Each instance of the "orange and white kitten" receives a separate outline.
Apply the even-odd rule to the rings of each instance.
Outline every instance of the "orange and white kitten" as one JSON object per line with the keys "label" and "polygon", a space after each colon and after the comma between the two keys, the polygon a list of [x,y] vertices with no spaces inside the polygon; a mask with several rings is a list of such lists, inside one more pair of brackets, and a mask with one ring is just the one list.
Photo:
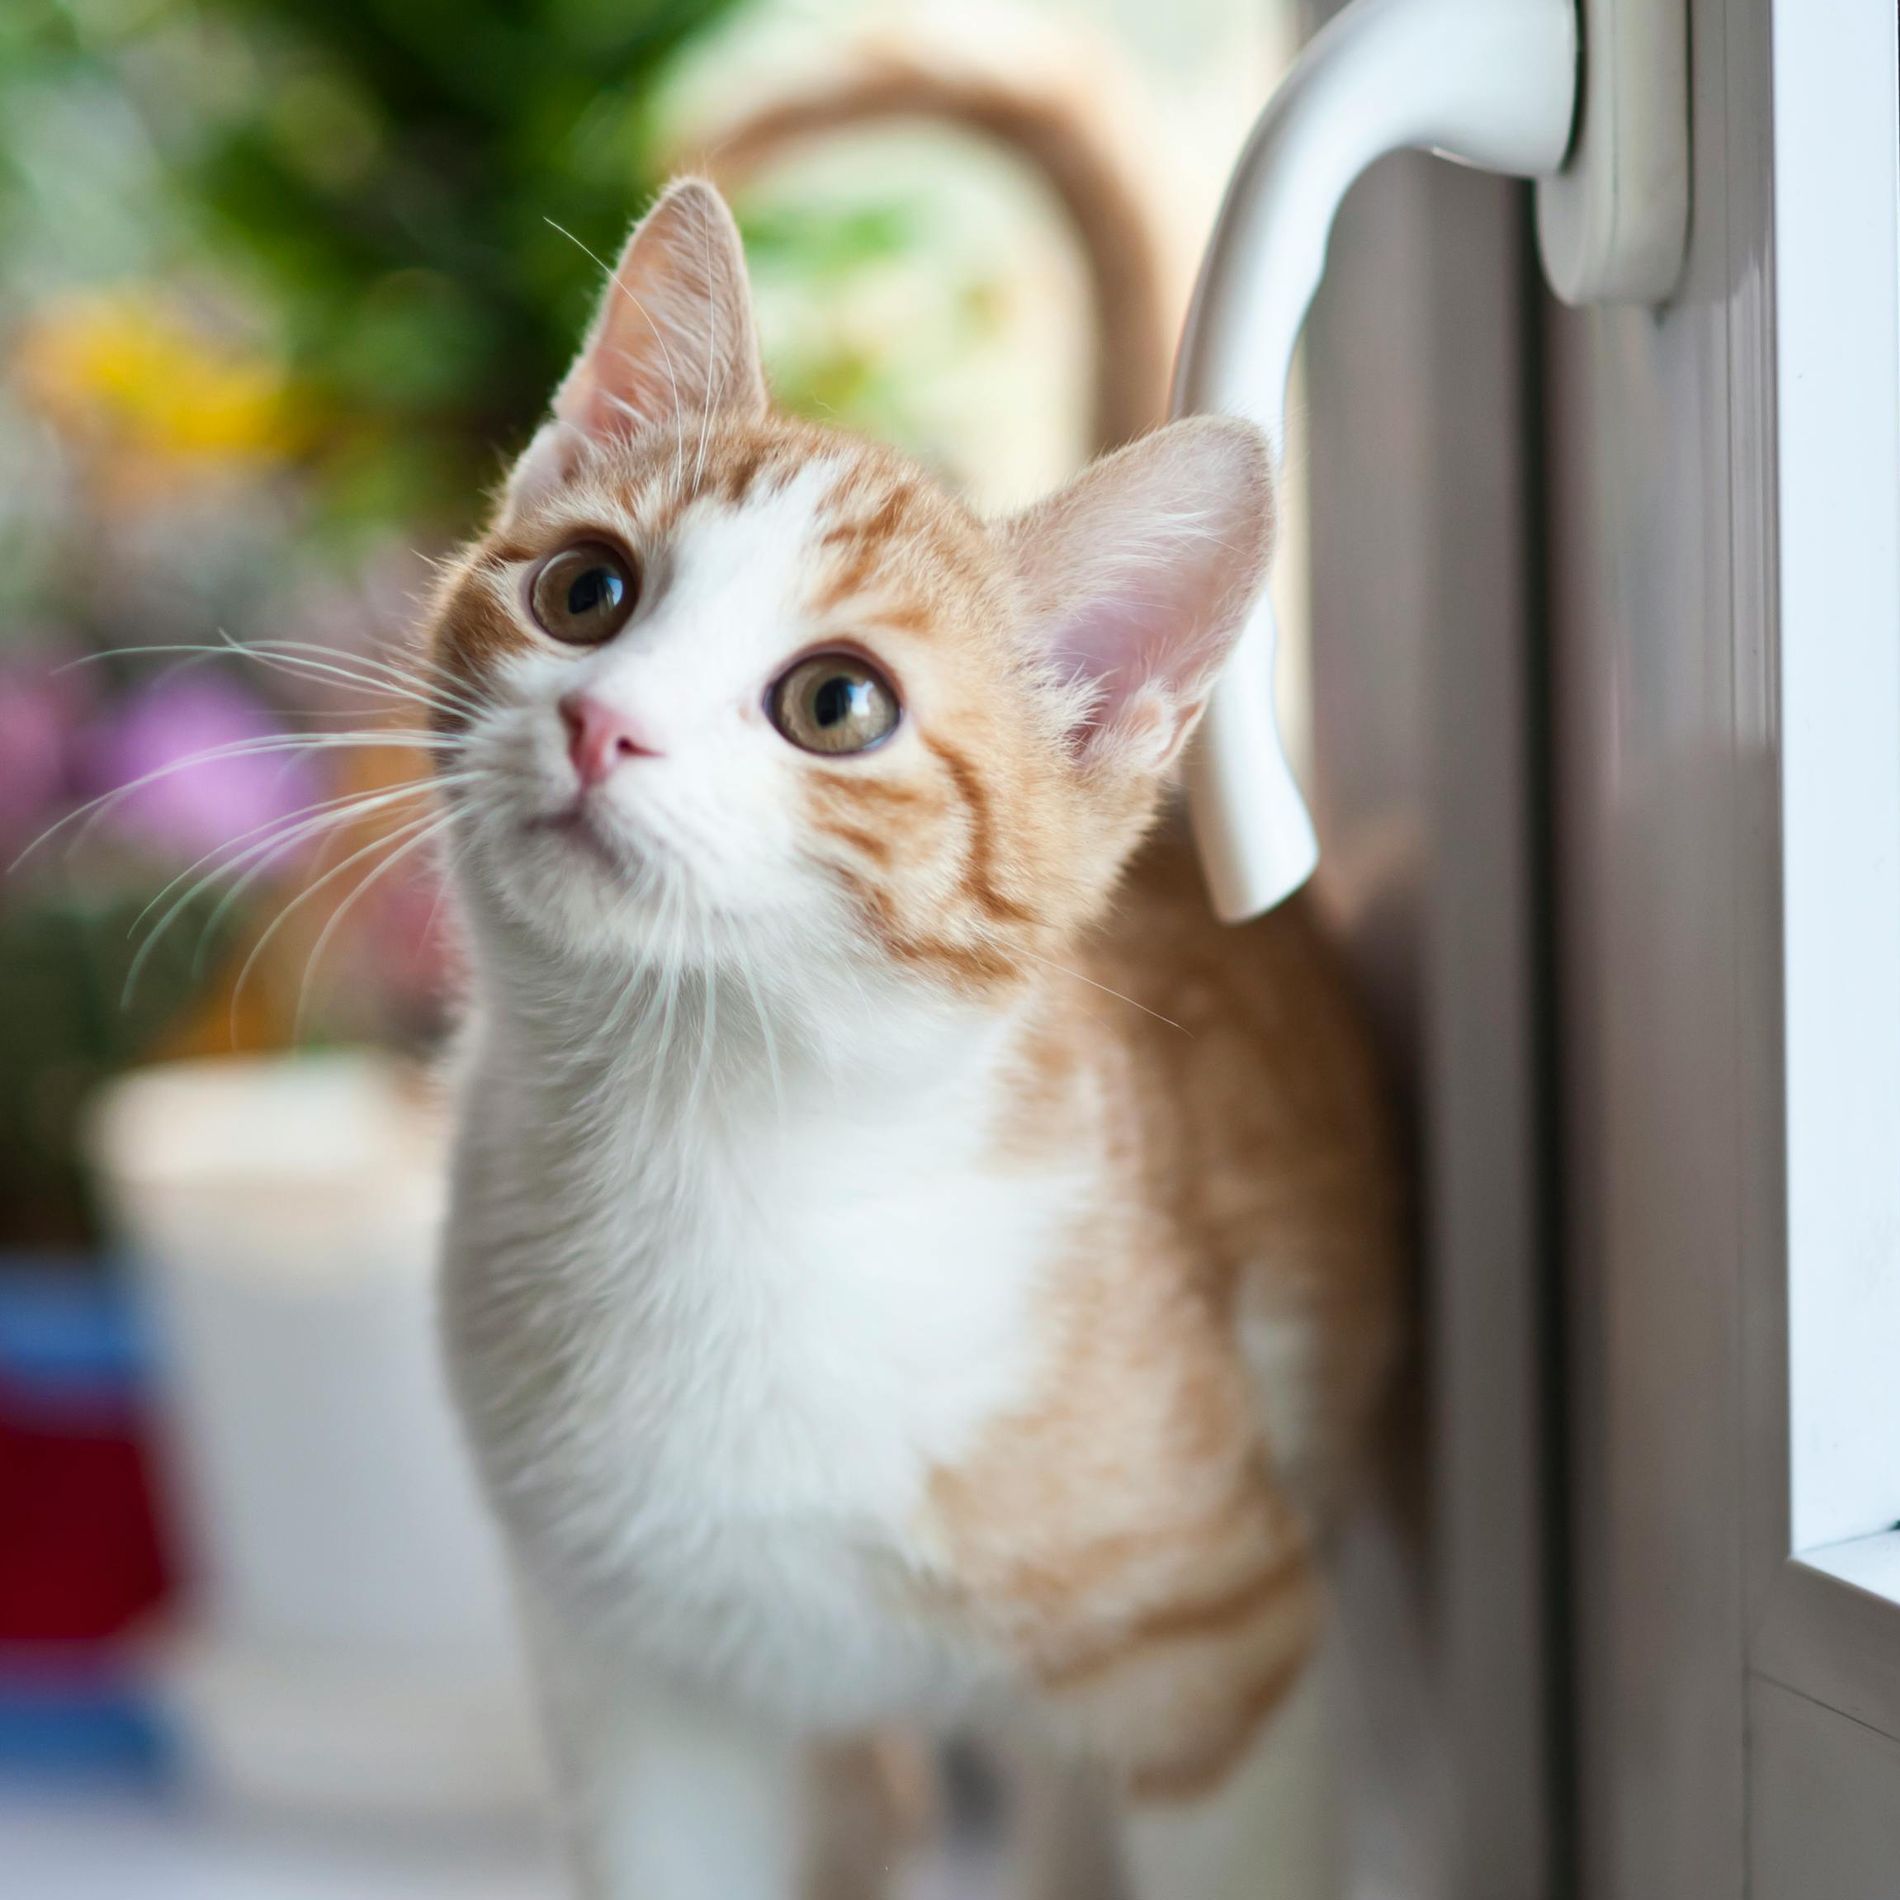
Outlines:
{"label": "orange and white kitten", "polygon": [[1156,430],[1015,520],[982,522],[902,457],[769,410],[736,229],[708,185],[673,186],[632,236],[591,334],[483,535],[446,573],[428,632],[453,744],[448,796],[474,975],[443,1301],[454,1388],[511,1551],[550,1718],[578,1892],[593,1900],[839,1900],[863,1874],[828,1864],[812,1755],[890,1722],[1005,1726],[1115,1794],[1117,1844],[1139,1900],[1249,1900],[1328,1891],[1310,1751],[1288,1755],[1322,1609],[1315,1552],[1365,1434],[1394,1341],[1398,1210],[1373,1069],[1334,961],[1297,905],[1243,931],[1216,928],[1177,851],[1136,853],[1267,562],[1268,453],[1249,425],[1205,418]]}

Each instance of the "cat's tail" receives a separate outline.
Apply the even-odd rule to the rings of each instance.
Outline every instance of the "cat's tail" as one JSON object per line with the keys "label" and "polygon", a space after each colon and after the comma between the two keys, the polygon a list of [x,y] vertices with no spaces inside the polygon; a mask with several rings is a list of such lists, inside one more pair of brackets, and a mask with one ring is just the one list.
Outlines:
{"label": "cat's tail", "polygon": [[737,188],[765,164],[807,141],[867,125],[908,121],[946,124],[977,135],[1026,165],[1052,193],[1079,241],[1091,287],[1095,346],[1091,448],[1096,452],[1118,446],[1164,419],[1174,346],[1183,313],[1184,283],[1137,150],[1129,125],[1141,115],[1118,112],[1105,102],[1118,89],[1093,85],[1100,60],[1079,50],[1067,63],[1051,58],[1015,62],[1012,71],[983,70],[922,49],[880,45],[861,49],[821,79],[758,102],[720,126],[698,129],[676,154],[726,188]]}

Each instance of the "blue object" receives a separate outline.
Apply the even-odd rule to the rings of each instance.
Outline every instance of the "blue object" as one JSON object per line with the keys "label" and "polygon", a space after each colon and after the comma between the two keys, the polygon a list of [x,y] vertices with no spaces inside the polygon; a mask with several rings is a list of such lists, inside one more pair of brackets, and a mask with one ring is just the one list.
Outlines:
{"label": "blue object", "polygon": [[150,1370],[149,1338],[125,1272],[111,1261],[61,1263],[44,1257],[0,1254],[0,1387],[24,1400],[105,1399],[125,1404],[140,1395]]}
{"label": "blue object", "polygon": [[9,1658],[0,1650],[0,1778],[151,1783],[164,1777],[171,1756],[163,1726],[146,1697],[112,1670],[103,1670],[95,1663],[77,1666]]}

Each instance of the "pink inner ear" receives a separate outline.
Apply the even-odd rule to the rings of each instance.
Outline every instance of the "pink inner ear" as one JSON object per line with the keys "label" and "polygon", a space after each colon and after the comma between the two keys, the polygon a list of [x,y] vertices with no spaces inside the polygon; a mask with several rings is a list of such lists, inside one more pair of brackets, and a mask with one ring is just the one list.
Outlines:
{"label": "pink inner ear", "polygon": [[594,362],[598,346],[574,365],[557,394],[553,409],[560,420],[587,436],[598,440],[619,429],[624,433],[633,423],[627,411],[643,415],[652,405],[643,399],[637,375],[630,372],[623,380],[624,393],[617,398],[601,383]]}
{"label": "pink inner ear", "polygon": [[1091,595],[1063,619],[1051,652],[1061,675],[1094,688],[1085,721],[1072,734],[1072,743],[1083,756],[1107,748],[1144,769],[1159,771],[1171,763],[1205,703],[1206,695],[1231,644],[1233,626],[1218,595],[1210,601],[1201,587],[1161,585],[1164,575],[1145,567],[1128,574],[1122,586]]}
{"label": "pink inner ear", "polygon": [[1157,575],[1140,570],[1128,573],[1121,584],[1083,598],[1061,620],[1051,639],[1051,656],[1061,674],[1094,684],[1098,721],[1112,720],[1115,708],[1145,685],[1155,685],[1166,691],[1191,690],[1198,673],[1217,664],[1224,646],[1197,633],[1207,620],[1206,603],[1157,584]]}
{"label": "pink inner ear", "polygon": [[763,412],[766,398],[741,243],[730,213],[710,184],[690,179],[672,185],[632,234],[606,287],[587,343],[554,399],[556,418],[595,440],[648,427],[673,427],[683,415],[717,411]]}
{"label": "pink inner ear", "polygon": [[1094,744],[1131,718],[1141,726],[1185,727],[1204,698],[1263,582],[1270,528],[1264,442],[1248,424],[1208,418],[1168,426],[1095,465],[1067,489],[1013,524],[1009,532],[1050,661],[1060,677],[1096,689],[1083,743]]}
{"label": "pink inner ear", "polygon": [[593,347],[586,358],[576,364],[557,396],[553,411],[559,419],[594,442],[636,434],[648,427],[673,427],[680,416],[701,407],[672,399],[673,380],[662,368],[657,376],[652,360],[622,352],[617,366],[607,360],[611,345]]}

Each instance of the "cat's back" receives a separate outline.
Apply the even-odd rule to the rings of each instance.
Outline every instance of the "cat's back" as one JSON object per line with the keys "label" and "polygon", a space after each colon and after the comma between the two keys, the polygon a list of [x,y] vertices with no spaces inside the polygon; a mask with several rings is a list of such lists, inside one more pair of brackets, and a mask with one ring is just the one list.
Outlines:
{"label": "cat's back", "polygon": [[1069,1147],[1097,1155],[1097,1193],[1048,1280],[1075,1363],[1055,1377],[1083,1384],[1082,1357],[1112,1363],[1125,1333],[1140,1363],[1115,1378],[1125,1393],[1130,1373],[1215,1391],[1225,1365],[1242,1366],[1277,1462],[1314,1518],[1322,1520],[1361,1443],[1396,1354],[1406,1246],[1402,1169],[1387,1086],[1368,1021],[1342,954],[1303,894],[1244,926],[1224,926],[1213,917],[1186,837],[1169,829],[1132,866],[1112,917],[1078,959],[1022,1045],[1000,1147],[1005,1163],[1032,1167]]}
{"label": "cat's back", "polygon": [[1229,1320],[1279,1464],[1314,1519],[1330,1518],[1343,1480],[1359,1458],[1398,1347],[1406,1245],[1403,1176],[1389,1087],[1366,1013],[1343,954],[1305,892],[1243,926],[1224,925],[1213,916],[1186,837],[1169,830],[1133,866],[1114,920],[1095,945],[1086,973],[1142,1006],[1118,1014],[1130,1179],[1171,1244],[1161,1258]]}

